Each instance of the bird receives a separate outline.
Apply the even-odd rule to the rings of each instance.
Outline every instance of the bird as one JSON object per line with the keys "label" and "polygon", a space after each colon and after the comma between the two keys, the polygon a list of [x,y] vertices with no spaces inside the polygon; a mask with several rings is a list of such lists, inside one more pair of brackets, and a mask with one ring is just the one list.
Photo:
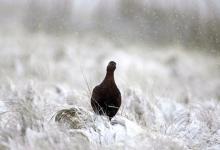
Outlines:
{"label": "bird", "polygon": [[106,70],[106,74],[104,80],[98,85],[93,89],[91,99],[91,105],[95,113],[99,115],[103,115],[108,116],[108,117],[111,122],[111,119],[115,116],[119,109],[121,105],[121,95],[120,91],[117,86],[114,79],[114,72],[116,69],[116,64],[114,61],[110,61],[107,66]]}

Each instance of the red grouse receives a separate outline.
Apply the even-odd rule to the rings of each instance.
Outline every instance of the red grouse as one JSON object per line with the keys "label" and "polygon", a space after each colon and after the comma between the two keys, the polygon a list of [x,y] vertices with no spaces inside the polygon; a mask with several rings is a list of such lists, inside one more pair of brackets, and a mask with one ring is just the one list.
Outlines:
{"label": "red grouse", "polygon": [[116,68],[116,64],[114,61],[110,61],[107,67],[107,72],[105,77],[101,84],[97,85],[93,90],[91,100],[91,104],[93,109],[96,114],[102,115],[106,115],[108,116],[110,121],[115,116],[118,111],[121,104],[121,95],[119,89],[118,89],[114,79],[114,72]]}

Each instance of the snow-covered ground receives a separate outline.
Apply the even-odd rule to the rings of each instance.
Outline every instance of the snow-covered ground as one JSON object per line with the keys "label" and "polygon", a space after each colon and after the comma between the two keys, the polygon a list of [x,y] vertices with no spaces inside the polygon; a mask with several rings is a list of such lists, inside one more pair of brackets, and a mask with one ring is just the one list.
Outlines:
{"label": "snow-covered ground", "polygon": [[[85,38],[50,36],[42,33],[36,34],[19,33],[7,34],[2,33],[0,39],[0,149],[8,149],[17,150],[30,149],[34,150],[51,149],[153,149],[220,149],[220,55],[198,50],[183,49],[177,46],[173,46],[162,48],[154,48],[144,45],[135,45],[131,43],[126,46],[119,45],[102,38],[96,36]],[[53,116],[60,110],[65,108],[78,107],[82,108],[94,117],[90,104],[90,94],[93,87],[102,81],[105,74],[105,68],[109,60],[117,61],[117,69],[115,75],[116,82],[122,93],[122,105],[115,119],[118,123],[112,126],[107,119],[96,116],[91,122],[96,128],[85,127],[81,129],[69,129],[56,123]]]}

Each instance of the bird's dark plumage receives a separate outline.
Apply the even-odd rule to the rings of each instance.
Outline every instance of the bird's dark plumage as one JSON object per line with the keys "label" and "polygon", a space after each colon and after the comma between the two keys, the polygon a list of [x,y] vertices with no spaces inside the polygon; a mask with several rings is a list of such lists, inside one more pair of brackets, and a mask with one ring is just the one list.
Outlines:
{"label": "bird's dark plumage", "polygon": [[110,120],[115,116],[118,111],[121,104],[121,95],[119,89],[118,89],[114,79],[114,72],[116,68],[116,64],[114,61],[110,61],[107,67],[107,72],[105,77],[101,84],[100,84],[93,89],[91,100],[91,104],[93,109],[96,114],[102,115],[106,115],[108,116]]}

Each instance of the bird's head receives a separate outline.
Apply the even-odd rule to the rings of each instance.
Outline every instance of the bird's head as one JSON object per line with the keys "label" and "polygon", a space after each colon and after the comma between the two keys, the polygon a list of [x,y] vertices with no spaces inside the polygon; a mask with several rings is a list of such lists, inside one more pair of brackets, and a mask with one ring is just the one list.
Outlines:
{"label": "bird's head", "polygon": [[108,64],[107,69],[108,73],[109,71],[112,72],[116,69],[116,63],[114,61],[110,61]]}

